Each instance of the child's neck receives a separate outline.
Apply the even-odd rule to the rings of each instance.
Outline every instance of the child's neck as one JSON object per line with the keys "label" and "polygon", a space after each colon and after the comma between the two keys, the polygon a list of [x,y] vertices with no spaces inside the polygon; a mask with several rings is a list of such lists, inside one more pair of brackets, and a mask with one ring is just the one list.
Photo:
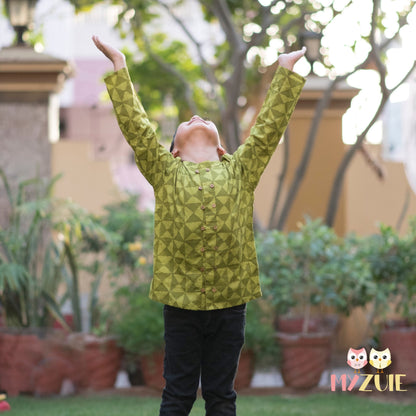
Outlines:
{"label": "child's neck", "polygon": [[220,157],[218,153],[218,149],[215,147],[197,147],[193,146],[188,153],[185,148],[184,151],[180,152],[180,156],[183,161],[189,161],[195,163],[200,163],[210,161],[220,161]]}

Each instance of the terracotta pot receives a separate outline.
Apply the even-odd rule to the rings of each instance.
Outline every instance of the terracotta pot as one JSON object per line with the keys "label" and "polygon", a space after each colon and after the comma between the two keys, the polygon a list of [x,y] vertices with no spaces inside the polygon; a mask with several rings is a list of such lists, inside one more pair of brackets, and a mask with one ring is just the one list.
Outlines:
{"label": "terracotta pot", "polygon": [[6,391],[9,396],[15,396],[21,393],[33,393],[34,389],[33,369],[40,363],[43,357],[43,344],[41,339],[35,333],[28,331],[18,331],[6,330],[0,332],[1,355],[0,362],[1,367],[0,376],[0,389]]}
{"label": "terracotta pot", "polygon": [[[309,320],[308,325],[307,332],[310,333],[332,332],[336,330],[338,325],[339,320],[338,316],[334,315],[327,315],[319,317],[313,317]],[[301,317],[278,317],[275,323],[275,327],[278,332],[295,334],[303,332],[303,323],[304,319]]]}
{"label": "terracotta pot", "polygon": [[406,376],[401,379],[404,384],[411,384],[416,382],[416,362],[415,358],[416,344],[416,327],[401,327],[394,329],[386,329],[381,332],[380,340],[381,346],[378,350],[390,349],[392,360],[391,366],[388,367],[389,373],[406,374]]}
{"label": "terracotta pot", "polygon": [[51,332],[41,338],[37,334],[5,330],[0,333],[0,389],[6,391],[10,397],[22,393],[28,393],[43,396],[59,394],[63,381],[67,379],[71,380],[77,390],[87,389],[100,390],[113,387],[121,364],[121,350],[117,345],[115,340],[110,338],[100,338],[83,334],[68,334],[62,331]]}
{"label": "terracotta pot", "polygon": [[60,393],[63,381],[66,379],[73,381],[75,380],[74,372],[75,364],[80,358],[79,352],[69,344],[67,335],[61,331],[57,331],[47,336],[44,342],[44,353],[43,358],[39,365],[34,370],[33,375],[35,386],[34,393],[38,396],[45,396],[56,395]]}
{"label": "terracotta pot", "polygon": [[164,351],[158,351],[151,354],[141,357],[141,367],[145,384],[150,387],[159,389],[163,389],[165,382],[163,377],[163,373]]}
{"label": "terracotta pot", "polygon": [[85,339],[84,349],[81,362],[84,362],[85,374],[86,388],[94,390],[102,390],[112,388],[116,380],[118,372],[121,366],[122,353],[120,348],[117,344],[115,339],[106,337],[102,338],[88,335]]}
{"label": "terracotta pot", "polygon": [[249,388],[254,374],[254,351],[243,348],[241,352],[238,367],[236,378],[234,383],[234,387],[237,391],[245,388]]}
{"label": "terracotta pot", "polygon": [[332,333],[288,334],[278,332],[276,337],[282,349],[281,362],[281,369],[282,377],[286,386],[298,389],[309,389],[318,386],[322,374],[328,364],[330,356]]}
{"label": "terracotta pot", "polygon": [[[279,317],[276,322],[275,328],[278,332],[295,334],[302,332],[303,324],[303,318],[299,317],[289,318],[285,317],[283,318]],[[317,319],[314,318],[309,320],[308,327],[308,331],[309,333],[318,331],[319,324]]]}

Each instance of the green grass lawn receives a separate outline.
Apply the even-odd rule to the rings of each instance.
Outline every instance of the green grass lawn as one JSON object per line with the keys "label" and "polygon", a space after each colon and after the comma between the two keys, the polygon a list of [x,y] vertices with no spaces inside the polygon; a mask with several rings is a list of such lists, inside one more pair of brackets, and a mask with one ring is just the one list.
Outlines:
{"label": "green grass lawn", "polygon": [[[377,402],[364,397],[358,397],[348,393],[329,393],[312,395],[305,397],[294,397],[266,396],[262,397],[240,396],[238,400],[237,416],[259,415],[264,416],[335,416],[348,416],[352,415],[375,416],[414,416],[416,412],[416,402],[405,404]],[[160,402],[159,398],[128,397],[114,396],[74,397],[62,399],[57,398],[51,399],[39,399],[27,397],[10,398],[9,402],[12,407],[12,411],[4,414],[12,416],[157,416]],[[198,399],[193,408],[191,416],[204,416],[204,403],[202,399]]]}

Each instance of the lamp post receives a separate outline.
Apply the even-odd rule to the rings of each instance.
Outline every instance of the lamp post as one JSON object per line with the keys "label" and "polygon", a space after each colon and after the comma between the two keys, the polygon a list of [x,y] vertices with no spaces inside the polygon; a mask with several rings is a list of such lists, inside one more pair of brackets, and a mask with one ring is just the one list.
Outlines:
{"label": "lamp post", "polygon": [[307,60],[311,66],[311,72],[313,72],[313,66],[314,62],[321,60],[321,56],[320,49],[321,45],[322,33],[313,32],[306,30],[300,33],[299,38],[301,47],[306,46],[307,50],[305,56]]}
{"label": "lamp post", "polygon": [[17,36],[16,45],[25,45],[23,38],[24,33],[30,28],[33,22],[34,11],[36,6],[37,0],[5,0],[6,10],[8,16],[11,24],[15,31]]}

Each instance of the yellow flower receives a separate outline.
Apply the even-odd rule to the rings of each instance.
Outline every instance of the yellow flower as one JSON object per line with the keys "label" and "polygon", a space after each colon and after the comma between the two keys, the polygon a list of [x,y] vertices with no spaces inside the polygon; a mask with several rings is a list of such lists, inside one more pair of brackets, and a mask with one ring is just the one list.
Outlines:
{"label": "yellow flower", "polygon": [[140,251],[142,248],[142,243],[140,242],[133,242],[135,243],[130,243],[128,246],[128,250],[131,252],[136,251]]}
{"label": "yellow flower", "polygon": [[138,260],[139,264],[141,265],[145,265],[147,262],[146,258],[144,256],[140,256]]}

